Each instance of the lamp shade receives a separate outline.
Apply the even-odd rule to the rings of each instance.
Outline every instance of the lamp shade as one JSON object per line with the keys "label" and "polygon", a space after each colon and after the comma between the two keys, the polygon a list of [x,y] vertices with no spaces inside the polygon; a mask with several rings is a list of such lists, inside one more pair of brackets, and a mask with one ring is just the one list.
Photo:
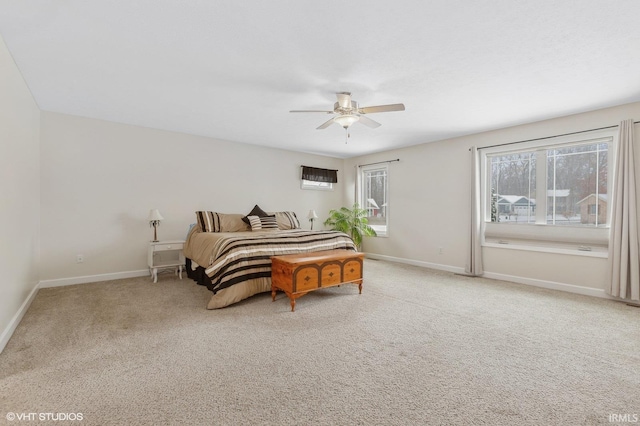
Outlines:
{"label": "lamp shade", "polygon": [[318,217],[315,211],[316,210],[310,210],[308,214],[307,218],[311,220],[312,219],[317,219]]}
{"label": "lamp shade", "polygon": [[151,209],[149,213],[148,220],[149,221],[159,221],[164,220],[158,209]]}

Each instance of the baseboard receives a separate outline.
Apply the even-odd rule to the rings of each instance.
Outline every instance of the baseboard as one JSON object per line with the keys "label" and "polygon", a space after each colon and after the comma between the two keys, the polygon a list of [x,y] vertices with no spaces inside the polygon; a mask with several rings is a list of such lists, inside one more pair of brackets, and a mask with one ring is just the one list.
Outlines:
{"label": "baseboard", "polygon": [[2,352],[12,336],[15,330],[21,321],[23,317],[29,308],[37,293],[39,289],[39,284],[36,284],[17,312],[11,320],[8,325],[2,333],[0,337],[0,354]]}
{"label": "baseboard", "polygon": [[503,281],[507,281],[549,289],[590,296],[614,300],[620,300],[607,294],[604,289],[600,289],[575,285],[571,284],[542,280],[489,272],[485,272],[481,277]]}
{"label": "baseboard", "polygon": [[384,260],[417,266],[456,273],[463,273],[465,272],[464,268],[449,266],[451,265],[446,265],[427,262],[408,259],[378,254],[372,253],[365,253],[366,257],[372,259]]}
{"label": "baseboard", "polygon": [[[622,300],[611,296],[606,293],[604,289],[599,289],[562,283],[522,277],[496,273],[486,272],[480,277],[517,283],[555,290],[613,300]],[[440,270],[451,272],[458,274],[465,275],[464,268],[407,259],[371,253],[366,253],[366,257],[372,259],[386,260],[406,264]]]}
{"label": "baseboard", "polygon": [[40,288],[47,288],[72,285],[114,280],[118,279],[131,278],[145,276],[149,276],[150,274],[148,269],[143,270],[129,271],[114,273],[94,275],[74,277],[57,279],[45,280],[40,281]]}

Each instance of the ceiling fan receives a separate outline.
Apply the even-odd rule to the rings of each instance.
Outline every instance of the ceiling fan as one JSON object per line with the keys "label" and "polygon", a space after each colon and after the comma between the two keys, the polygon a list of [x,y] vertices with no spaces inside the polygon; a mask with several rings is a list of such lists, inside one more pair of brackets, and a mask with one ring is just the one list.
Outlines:
{"label": "ceiling fan", "polygon": [[337,100],[332,111],[316,110],[292,110],[291,113],[308,112],[315,112],[329,114],[333,114],[334,117],[317,127],[318,130],[328,128],[332,123],[337,123],[346,130],[353,124],[358,122],[372,128],[378,128],[381,124],[365,116],[367,114],[395,111],[405,111],[405,104],[396,104],[373,106],[363,107],[359,107],[357,102],[351,99],[351,92],[336,92]]}

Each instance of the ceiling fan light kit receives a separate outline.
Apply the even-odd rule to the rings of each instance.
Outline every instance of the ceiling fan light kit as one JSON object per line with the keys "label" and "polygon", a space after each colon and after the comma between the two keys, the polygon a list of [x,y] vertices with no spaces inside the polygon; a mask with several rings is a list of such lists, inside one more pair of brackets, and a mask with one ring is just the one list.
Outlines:
{"label": "ceiling fan light kit", "polygon": [[353,124],[358,122],[372,128],[378,128],[381,124],[363,115],[367,114],[396,111],[405,111],[404,104],[395,104],[364,107],[359,107],[357,102],[352,100],[350,92],[340,92],[336,93],[337,101],[334,105],[333,111],[317,110],[292,110],[291,113],[306,112],[314,112],[334,115],[334,117],[317,127],[318,130],[325,129],[335,122],[346,130]]}
{"label": "ceiling fan light kit", "polygon": [[344,128],[346,129],[354,123],[358,121],[359,121],[360,117],[358,115],[352,114],[344,114],[346,115],[341,115],[334,118],[333,120]]}

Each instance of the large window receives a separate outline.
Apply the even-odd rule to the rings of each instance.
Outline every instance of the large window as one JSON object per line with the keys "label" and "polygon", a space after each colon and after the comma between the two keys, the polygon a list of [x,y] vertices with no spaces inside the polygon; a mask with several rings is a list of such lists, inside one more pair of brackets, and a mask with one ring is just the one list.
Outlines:
{"label": "large window", "polygon": [[610,176],[614,135],[613,131],[600,131],[592,133],[548,140],[544,142],[517,144],[518,150],[497,147],[483,150],[484,183],[483,188],[485,231],[485,240],[508,244],[515,240],[528,242],[539,240],[563,243],[576,243],[585,249],[591,249],[585,245],[606,245],[610,211]]}
{"label": "large window", "polygon": [[376,232],[380,236],[386,236],[388,233],[388,218],[389,210],[388,187],[388,165],[376,165],[376,166],[361,167],[361,182],[360,207],[367,210],[367,217],[369,224]]}

